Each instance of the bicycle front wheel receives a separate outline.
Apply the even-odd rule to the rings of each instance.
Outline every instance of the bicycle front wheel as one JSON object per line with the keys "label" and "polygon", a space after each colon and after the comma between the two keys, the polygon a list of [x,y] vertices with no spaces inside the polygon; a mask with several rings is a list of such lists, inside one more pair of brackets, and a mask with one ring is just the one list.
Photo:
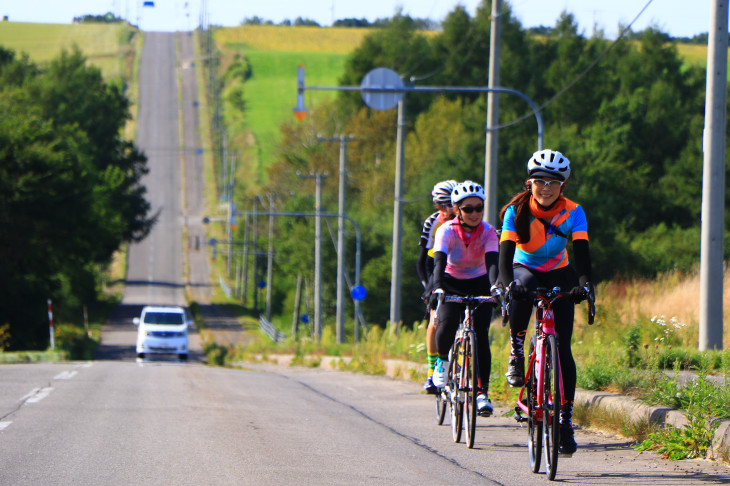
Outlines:
{"label": "bicycle front wheel", "polygon": [[[536,362],[529,368],[525,384],[526,390],[526,398],[528,410],[528,449],[531,469],[533,473],[538,473],[541,465],[542,449],[542,430],[543,426],[541,410],[538,409],[537,400],[537,379],[536,377],[537,367]],[[535,338],[533,335],[530,345],[529,361],[533,359],[532,355],[535,345]]]}
{"label": "bicycle front wheel", "polygon": [[447,382],[449,397],[450,416],[452,433],[452,437],[455,443],[460,442],[463,426],[463,409],[464,403],[463,398],[463,394],[459,389],[459,385],[461,370],[461,356],[463,352],[460,342],[455,342],[452,348],[451,360],[448,375]]}
{"label": "bicycle front wheel", "polygon": [[543,437],[546,466],[546,473],[549,480],[554,480],[557,470],[559,447],[559,420],[561,404],[558,346],[555,335],[547,335],[545,358],[543,365],[544,386],[542,399],[543,411]]}
{"label": "bicycle front wheel", "polygon": [[465,387],[464,399],[466,420],[467,446],[473,448],[475,437],[477,412],[476,405],[476,397],[478,384],[477,351],[476,335],[472,332],[465,334],[462,371],[465,375],[464,383]]}

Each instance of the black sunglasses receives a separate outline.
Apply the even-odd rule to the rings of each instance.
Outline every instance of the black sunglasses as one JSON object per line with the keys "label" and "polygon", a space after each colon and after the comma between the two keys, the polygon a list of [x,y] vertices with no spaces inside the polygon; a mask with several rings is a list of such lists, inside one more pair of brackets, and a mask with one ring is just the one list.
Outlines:
{"label": "black sunglasses", "polygon": [[484,209],[484,205],[481,205],[477,206],[462,206],[458,208],[466,214],[470,214],[474,212],[481,213]]}

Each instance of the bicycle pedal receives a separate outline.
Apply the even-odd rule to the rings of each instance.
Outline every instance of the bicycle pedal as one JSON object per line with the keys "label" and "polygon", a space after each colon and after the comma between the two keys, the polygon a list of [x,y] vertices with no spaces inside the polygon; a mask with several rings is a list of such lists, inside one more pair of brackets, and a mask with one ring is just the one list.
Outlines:
{"label": "bicycle pedal", "polygon": [[516,412],[513,414],[513,418],[519,423],[523,423],[528,421],[528,418],[521,415],[520,413]]}

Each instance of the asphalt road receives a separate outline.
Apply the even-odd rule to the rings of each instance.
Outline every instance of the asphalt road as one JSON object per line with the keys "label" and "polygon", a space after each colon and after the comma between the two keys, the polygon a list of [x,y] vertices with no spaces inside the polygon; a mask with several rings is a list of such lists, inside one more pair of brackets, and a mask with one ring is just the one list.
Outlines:
{"label": "asphalt road", "polygon": [[[138,362],[131,358],[77,363],[4,365],[0,379],[0,458],[0,484],[17,485],[217,484],[234,485],[289,484],[358,484],[393,485],[454,484],[498,484],[523,486],[547,480],[529,471],[525,432],[510,417],[479,419],[474,450],[452,442],[449,427],[434,424],[432,399],[421,394],[418,383],[318,369],[257,365],[247,369],[227,369],[161,360]],[[661,485],[727,484],[727,469],[704,461],[665,462],[652,454],[633,452],[622,439],[580,432],[577,437],[581,447],[571,459],[560,458],[557,480],[569,484],[610,485],[614,484]]]}
{"label": "asphalt road", "polygon": [[[165,358],[137,360],[134,353],[135,328],[130,321],[146,303],[184,303],[185,288],[195,281],[204,299],[208,281],[193,272],[184,274],[184,263],[196,249],[184,244],[184,234],[190,231],[193,205],[181,193],[191,172],[186,148],[196,140],[181,142],[179,132],[187,133],[188,115],[180,125],[178,114],[193,104],[184,96],[179,110],[177,90],[185,76],[186,59],[176,60],[176,52],[191,54],[173,34],[148,34],[141,67],[139,143],[150,156],[149,192],[155,209],[160,209],[160,221],[150,238],[130,250],[128,284],[123,301],[103,330],[102,345],[96,360],[89,362],[17,364],[0,366],[0,485],[33,485],[204,484],[208,485],[329,484],[417,485],[430,484],[480,484],[527,485],[546,481],[544,475],[530,473],[526,445],[527,432],[508,417],[479,418],[475,449],[452,441],[449,427],[434,424],[433,399],[422,394],[418,383],[321,369],[252,365],[242,370],[205,366],[198,336],[193,333],[189,363]],[[571,458],[560,458],[557,480],[569,484],[679,485],[728,484],[728,469],[705,461],[668,462],[652,454],[635,452],[624,439],[578,431],[579,451]]]}

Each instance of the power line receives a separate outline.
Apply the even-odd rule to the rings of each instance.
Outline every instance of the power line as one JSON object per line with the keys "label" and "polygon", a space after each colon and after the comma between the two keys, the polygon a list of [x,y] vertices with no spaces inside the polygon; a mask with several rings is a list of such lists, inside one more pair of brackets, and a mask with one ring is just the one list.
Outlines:
{"label": "power line", "polygon": [[[607,54],[623,37],[626,33],[630,31],[631,27],[640,17],[654,0],[649,0],[641,10],[629,24],[624,28],[613,42],[592,62],[567,85],[542,105],[538,107],[538,111],[543,111],[547,106],[551,104],[568,91],[602,60]],[[493,127],[492,130],[497,130],[514,125],[534,116],[533,111],[510,122]]]}

